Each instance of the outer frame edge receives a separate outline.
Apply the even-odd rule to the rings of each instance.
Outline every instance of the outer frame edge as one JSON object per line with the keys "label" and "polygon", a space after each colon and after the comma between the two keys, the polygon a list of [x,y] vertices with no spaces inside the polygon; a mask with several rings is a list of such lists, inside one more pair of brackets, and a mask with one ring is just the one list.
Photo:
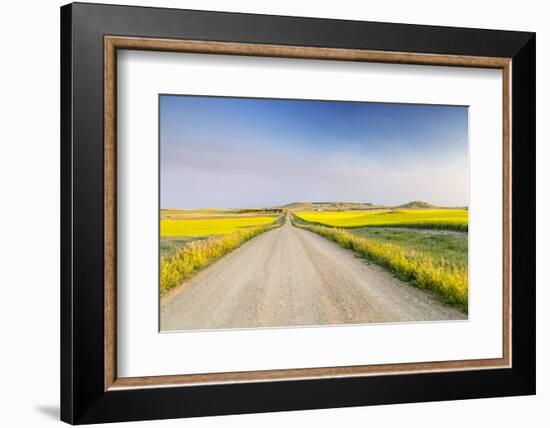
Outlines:
{"label": "outer frame edge", "polygon": [[512,250],[512,260],[513,264],[512,277],[513,306],[512,310],[513,350],[513,369],[521,379],[523,390],[528,394],[536,394],[536,184],[536,33],[530,33],[527,41],[512,59],[512,175],[512,207],[516,207],[512,212],[512,239],[514,243]]}
{"label": "outer frame edge", "polygon": [[61,193],[60,198],[60,227],[61,231],[60,246],[61,250],[60,259],[61,284],[60,321],[61,326],[60,361],[60,419],[64,422],[75,423],[74,415],[73,338],[72,261],[72,162],[72,76],[72,4],[60,7],[60,21],[61,25],[60,38],[60,127],[61,131],[60,152],[60,163],[61,167],[60,180]]}

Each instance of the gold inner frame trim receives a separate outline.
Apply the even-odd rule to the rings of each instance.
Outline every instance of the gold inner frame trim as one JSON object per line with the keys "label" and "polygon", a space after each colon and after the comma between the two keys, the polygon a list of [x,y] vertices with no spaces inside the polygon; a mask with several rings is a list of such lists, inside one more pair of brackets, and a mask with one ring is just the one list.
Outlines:
{"label": "gold inner frame trim", "polygon": [[[322,378],[357,377],[361,376],[506,368],[511,367],[511,268],[511,114],[511,58],[429,54],[346,49],[188,40],[180,40],[111,36],[104,36],[104,43],[104,363],[104,390],[231,383],[292,380]],[[503,321],[502,325],[503,341],[502,358],[391,364],[272,370],[121,378],[117,377],[116,339],[116,191],[117,187],[116,152],[116,127],[117,49],[251,56],[407,64],[486,68],[501,69],[503,85],[503,279]]]}

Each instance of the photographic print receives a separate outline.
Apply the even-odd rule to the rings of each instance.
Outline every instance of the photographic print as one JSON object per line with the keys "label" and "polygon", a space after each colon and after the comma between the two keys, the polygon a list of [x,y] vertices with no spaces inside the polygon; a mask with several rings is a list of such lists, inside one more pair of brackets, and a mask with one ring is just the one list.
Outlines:
{"label": "photographic print", "polygon": [[159,257],[160,331],[262,328],[462,320],[468,319],[468,106],[178,95],[159,95],[160,192]]}

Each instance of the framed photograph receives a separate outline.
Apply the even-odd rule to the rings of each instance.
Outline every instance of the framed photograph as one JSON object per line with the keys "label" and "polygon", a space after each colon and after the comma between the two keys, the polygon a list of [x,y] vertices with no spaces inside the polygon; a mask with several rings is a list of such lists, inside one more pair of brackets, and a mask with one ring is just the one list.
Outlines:
{"label": "framed photograph", "polygon": [[73,3],[61,8],[61,191],[62,197],[61,368],[61,420],[75,424],[535,394],[535,33]]}

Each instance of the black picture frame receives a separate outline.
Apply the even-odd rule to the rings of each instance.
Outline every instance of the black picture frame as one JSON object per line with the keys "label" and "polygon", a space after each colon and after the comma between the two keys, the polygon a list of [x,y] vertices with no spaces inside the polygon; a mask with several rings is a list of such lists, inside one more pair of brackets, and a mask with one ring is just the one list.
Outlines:
{"label": "black picture frame", "polygon": [[[76,424],[340,407],[535,394],[535,204],[535,33],[260,15],[76,3],[61,7],[61,420]],[[104,114],[104,35],[356,49],[434,54],[503,57],[512,59],[512,317],[512,368],[440,372],[337,378],[119,390],[104,390],[104,221]]]}

